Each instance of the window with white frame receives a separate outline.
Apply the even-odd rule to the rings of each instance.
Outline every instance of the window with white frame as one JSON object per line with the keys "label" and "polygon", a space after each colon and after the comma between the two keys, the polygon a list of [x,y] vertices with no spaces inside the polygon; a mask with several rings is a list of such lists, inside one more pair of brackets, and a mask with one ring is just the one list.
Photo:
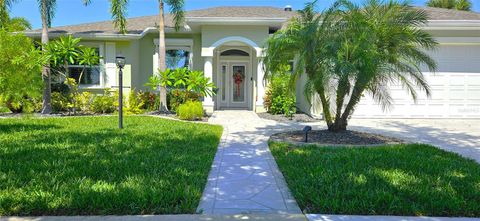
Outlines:
{"label": "window with white frame", "polygon": [[174,69],[181,68],[190,68],[191,58],[191,53],[189,48],[185,47],[168,47],[166,51],[166,62],[167,68],[174,70]]}
{"label": "window with white frame", "polygon": [[[192,69],[193,65],[192,63],[193,55],[193,39],[182,39],[169,38],[165,39],[166,47],[166,67],[173,70],[179,68],[187,68]],[[158,50],[159,40],[154,38],[155,49],[155,53],[153,57],[154,61],[154,72],[158,69]]]}
{"label": "window with white frame", "polygon": [[101,67],[102,59],[101,46],[99,45],[86,45],[86,47],[91,47],[95,48],[96,54],[100,57],[100,61],[98,65],[92,66],[86,66],[82,65],[77,62],[73,64],[69,65],[69,77],[75,79],[79,85],[84,86],[101,86],[102,84],[102,78],[103,80],[102,74],[103,72]]}

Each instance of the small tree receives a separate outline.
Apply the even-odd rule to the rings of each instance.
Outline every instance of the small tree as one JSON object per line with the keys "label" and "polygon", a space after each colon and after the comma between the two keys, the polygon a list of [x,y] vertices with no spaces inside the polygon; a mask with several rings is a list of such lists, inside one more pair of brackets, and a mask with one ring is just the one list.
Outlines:
{"label": "small tree", "polygon": [[[46,46],[51,63],[50,68],[53,72],[59,74],[61,78],[65,78],[64,83],[69,87],[72,101],[71,106],[73,109],[74,114],[76,114],[76,101],[79,94],[79,90],[78,87],[82,80],[83,75],[87,67],[91,67],[100,63],[100,58],[94,48],[86,47],[80,45],[81,38],[74,38],[70,36],[62,36],[58,39],[52,41]],[[76,63],[82,65],[83,67],[78,79],[71,78],[69,71],[69,66]]]}
{"label": "small tree", "polygon": [[43,64],[48,63],[41,54],[41,51],[35,48],[31,39],[21,34],[12,34],[0,29],[0,102],[9,108],[12,112],[17,113],[25,111],[33,111],[33,99],[37,99],[41,96],[42,80],[40,72]]}
{"label": "small tree", "polygon": [[369,0],[361,7],[345,0],[340,0],[320,15],[314,10],[316,2],[307,4],[306,8],[300,12],[300,16],[292,20],[286,28],[273,35],[266,44],[266,54],[264,62],[267,70],[267,77],[271,77],[282,64],[287,64],[296,57],[297,65],[294,71],[295,79],[306,72],[308,79],[305,92],[309,99],[314,93],[319,95],[325,121],[330,131],[343,131],[347,128],[348,120],[352,115],[357,104],[365,93],[369,93],[386,110],[393,104],[389,89],[389,83],[397,82],[403,85],[415,100],[417,96],[416,88],[422,90],[430,96],[430,90],[420,68],[423,64],[431,71],[435,71],[436,63],[425,51],[434,49],[437,44],[431,35],[421,29],[422,25],[426,25],[428,17],[425,11],[416,9],[405,3],[390,1],[386,3],[379,0]]}

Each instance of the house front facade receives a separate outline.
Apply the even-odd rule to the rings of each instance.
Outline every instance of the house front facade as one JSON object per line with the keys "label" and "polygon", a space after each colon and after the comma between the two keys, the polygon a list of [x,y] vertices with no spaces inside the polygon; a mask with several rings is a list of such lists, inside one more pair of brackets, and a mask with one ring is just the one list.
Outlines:
{"label": "house front facade", "polygon": [[[235,109],[241,109],[264,112],[263,99],[266,89],[262,59],[263,53],[262,48],[268,37],[283,26],[297,14],[289,8],[261,7],[217,7],[186,12],[186,22],[179,32],[174,30],[171,17],[166,15],[166,34],[167,64],[169,68],[187,67],[193,70],[200,70],[215,83],[218,89],[216,96],[204,98],[204,106],[207,111]],[[480,118],[480,14],[468,12],[431,8],[423,8],[430,16],[429,25],[423,28],[430,32],[440,43],[438,50],[431,52],[439,66],[436,73],[425,72],[433,93],[431,98],[421,97],[415,104],[400,85],[390,85],[394,98],[394,109],[384,112],[367,94],[358,106],[354,117],[393,118]],[[158,66],[158,33],[157,29],[158,15],[128,19],[128,33],[120,34],[109,21],[50,28],[50,38],[67,34],[82,38],[83,45],[97,48],[102,60],[98,67],[90,68],[80,86],[85,90],[101,93],[104,89],[118,87],[118,71],[115,64],[115,58],[119,53],[126,57],[123,85],[128,89],[147,90],[144,85],[156,71]],[[321,108],[314,96],[311,105],[303,95],[303,86],[307,79],[303,76],[297,86],[297,107],[310,115],[321,116]],[[27,37],[40,38],[41,30],[26,31]],[[78,67],[73,66],[69,69],[71,74],[76,74]]]}

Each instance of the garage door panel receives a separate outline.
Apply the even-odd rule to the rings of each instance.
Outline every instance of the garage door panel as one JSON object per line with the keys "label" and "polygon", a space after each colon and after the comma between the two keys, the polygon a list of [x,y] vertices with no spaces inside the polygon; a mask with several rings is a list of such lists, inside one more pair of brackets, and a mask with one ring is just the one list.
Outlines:
{"label": "garage door panel", "polygon": [[417,90],[418,99],[416,104],[411,98],[410,94],[399,85],[392,84],[391,88],[391,94],[394,100],[394,108],[386,113],[370,99],[366,98],[362,99],[359,106],[354,114],[354,117],[393,118],[442,118],[446,117],[455,118],[480,118],[480,45],[441,45],[437,51],[431,54],[438,64],[438,68],[436,73],[426,72],[424,74],[425,78],[429,83],[432,94],[431,98],[427,98],[424,92]]}

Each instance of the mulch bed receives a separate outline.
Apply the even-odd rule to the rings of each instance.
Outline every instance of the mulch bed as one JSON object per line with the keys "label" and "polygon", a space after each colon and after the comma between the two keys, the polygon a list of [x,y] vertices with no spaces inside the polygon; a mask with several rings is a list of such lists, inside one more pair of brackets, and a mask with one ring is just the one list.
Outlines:
{"label": "mulch bed", "polygon": [[371,145],[375,146],[380,145],[397,144],[406,143],[403,140],[391,137],[375,134],[355,131],[331,132],[327,130],[316,130],[308,132],[308,143],[305,143],[305,133],[302,131],[297,131],[285,132],[272,135],[270,139],[274,141],[291,143],[296,145],[315,144],[325,146],[367,146]]}
{"label": "mulch bed", "polygon": [[[151,112],[145,113],[145,115],[149,115],[160,116],[167,118],[171,118],[173,119],[180,120],[178,116],[175,113],[171,112],[167,113],[158,111],[155,111]],[[194,121],[201,122],[208,122],[208,120],[210,116],[206,114],[202,118]]]}
{"label": "mulch bed", "polygon": [[303,113],[300,112],[293,115],[292,119],[286,117],[282,114],[277,115],[273,115],[269,113],[257,113],[257,115],[261,118],[269,120],[273,120],[279,122],[315,122],[319,120],[317,119],[316,119],[304,113]]}

